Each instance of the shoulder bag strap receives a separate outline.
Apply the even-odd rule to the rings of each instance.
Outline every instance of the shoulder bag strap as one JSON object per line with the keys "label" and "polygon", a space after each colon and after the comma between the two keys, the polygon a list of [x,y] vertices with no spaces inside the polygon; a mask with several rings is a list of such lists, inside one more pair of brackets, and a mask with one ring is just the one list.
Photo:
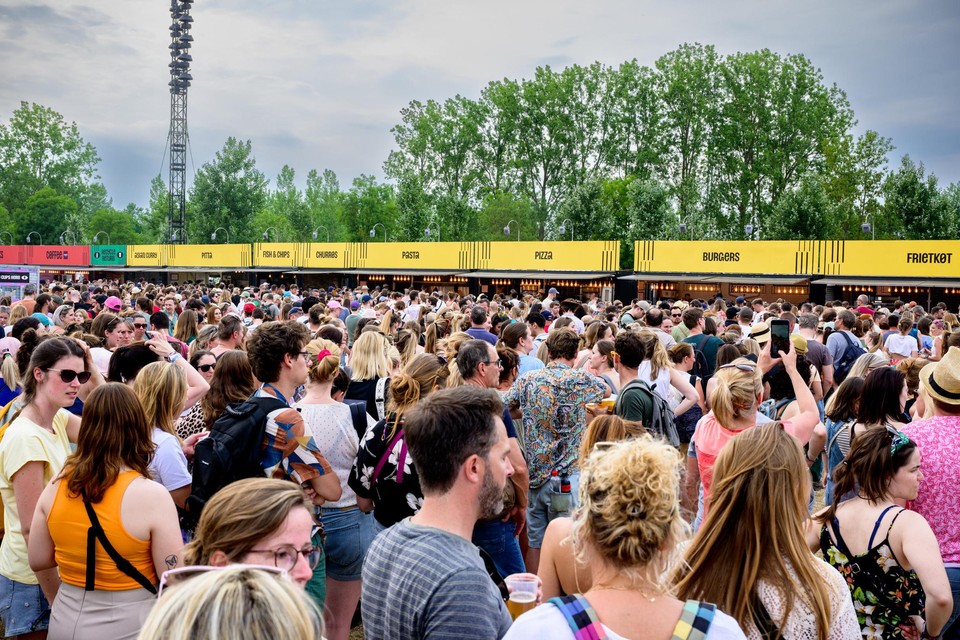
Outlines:
{"label": "shoulder bag strap", "polygon": [[573,633],[574,638],[578,640],[606,640],[607,637],[604,632],[598,616],[588,601],[582,596],[578,594],[552,598],[547,602],[557,607],[564,617]]}
{"label": "shoulder bag strap", "polygon": [[375,392],[375,401],[379,420],[386,418],[385,405],[386,385],[390,378],[381,378],[377,380]]}
{"label": "shoulder bag strap", "polygon": [[403,428],[397,430],[397,432],[388,445],[373,471],[373,475],[371,479],[371,489],[372,491],[379,475],[386,463],[394,446],[399,439],[403,437],[404,433]]}
{"label": "shoulder bag strap", "polygon": [[682,612],[673,633],[672,640],[705,640],[715,614],[716,609],[715,605],[694,600],[686,600]]}
{"label": "shoulder bag strap", "polygon": [[757,608],[753,613],[753,621],[763,640],[779,640],[782,636],[779,629],[772,619],[767,609],[761,600],[757,598]]}
{"label": "shoulder bag strap", "polygon": [[95,544],[98,539],[104,549],[117,566],[120,571],[134,580],[150,593],[156,595],[157,590],[150,580],[128,561],[119,554],[109,541],[90,502],[84,499],[84,505],[92,526],[88,529],[87,540],[87,561],[85,581],[85,590],[94,591],[96,569],[95,552]]}

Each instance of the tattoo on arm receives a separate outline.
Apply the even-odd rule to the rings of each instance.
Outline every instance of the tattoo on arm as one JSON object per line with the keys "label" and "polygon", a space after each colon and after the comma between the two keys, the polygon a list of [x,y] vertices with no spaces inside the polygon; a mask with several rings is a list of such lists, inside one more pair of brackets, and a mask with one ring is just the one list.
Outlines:
{"label": "tattoo on arm", "polygon": [[177,566],[178,558],[176,555],[170,555],[165,559],[165,563],[168,569],[173,569]]}

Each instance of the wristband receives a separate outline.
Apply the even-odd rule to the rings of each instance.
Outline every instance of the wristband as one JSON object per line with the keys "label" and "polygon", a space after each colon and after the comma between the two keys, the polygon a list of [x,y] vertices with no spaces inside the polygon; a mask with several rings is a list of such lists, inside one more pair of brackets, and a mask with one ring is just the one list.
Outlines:
{"label": "wristband", "polygon": [[175,351],[169,354],[165,357],[166,361],[171,364],[181,357],[181,355]]}

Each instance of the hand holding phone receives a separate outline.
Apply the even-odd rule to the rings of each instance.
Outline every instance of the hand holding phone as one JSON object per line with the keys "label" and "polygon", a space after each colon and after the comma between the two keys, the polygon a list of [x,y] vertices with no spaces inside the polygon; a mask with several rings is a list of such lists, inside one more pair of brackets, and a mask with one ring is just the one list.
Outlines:
{"label": "hand holding phone", "polygon": [[780,352],[786,352],[790,351],[791,343],[789,332],[789,320],[773,319],[770,321],[771,341],[771,350],[770,352],[771,358],[780,358]]}

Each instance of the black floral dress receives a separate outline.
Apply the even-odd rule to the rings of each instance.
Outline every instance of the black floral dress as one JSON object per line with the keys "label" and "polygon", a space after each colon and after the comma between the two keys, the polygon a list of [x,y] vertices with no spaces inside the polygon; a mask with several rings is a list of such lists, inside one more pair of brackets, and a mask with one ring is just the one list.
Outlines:
{"label": "black floral dress", "polygon": [[383,527],[388,527],[418,512],[423,502],[423,496],[416,470],[403,436],[403,423],[402,416],[398,422],[395,414],[390,414],[366,432],[359,444],[357,458],[347,483],[359,497],[374,500],[374,517]]}
{"label": "black floral dress", "polygon": [[891,522],[885,538],[875,546],[873,542],[881,521],[888,511],[896,507],[890,506],[880,514],[870,538],[867,551],[860,555],[852,555],[840,534],[839,521],[834,517],[829,526],[823,524],[820,534],[820,546],[825,560],[840,572],[848,584],[863,637],[872,640],[904,637],[900,624],[913,624],[909,616],[923,616],[925,604],[923,591],[916,573],[912,570],[903,569],[893,553],[889,540],[889,535],[895,521],[905,509],[901,509]]}

